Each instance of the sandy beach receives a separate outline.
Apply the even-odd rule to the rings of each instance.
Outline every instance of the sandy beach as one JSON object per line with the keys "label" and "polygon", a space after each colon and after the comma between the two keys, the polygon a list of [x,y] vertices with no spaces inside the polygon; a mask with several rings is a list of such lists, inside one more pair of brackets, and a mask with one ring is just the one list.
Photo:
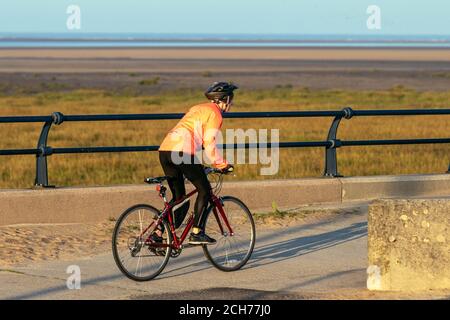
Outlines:
{"label": "sandy beach", "polygon": [[[39,93],[45,88],[51,91],[65,91],[83,88],[89,88],[114,91],[131,90],[140,94],[150,94],[182,88],[202,89],[211,82],[220,79],[231,80],[248,89],[265,89],[280,86],[308,87],[314,89],[382,90],[401,85],[418,90],[446,91],[450,86],[450,49],[378,49],[276,48],[141,48],[134,49],[119,48],[115,49],[0,49],[0,90],[7,94],[18,90],[22,93]],[[150,86],[140,86],[140,80],[158,78],[157,84]]]}
{"label": "sandy beach", "polygon": [[97,59],[101,58],[108,59],[181,59],[200,60],[209,59],[246,60],[335,60],[346,61],[357,60],[362,61],[366,60],[393,61],[450,61],[450,48],[332,48],[317,48],[313,47],[295,48],[284,48],[262,47],[256,48],[240,47],[207,47],[203,48],[191,47],[177,47],[165,48],[161,47],[145,48],[130,48],[122,47],[120,48],[22,48],[0,49],[0,58],[38,58],[71,59],[75,58],[86,59]]}

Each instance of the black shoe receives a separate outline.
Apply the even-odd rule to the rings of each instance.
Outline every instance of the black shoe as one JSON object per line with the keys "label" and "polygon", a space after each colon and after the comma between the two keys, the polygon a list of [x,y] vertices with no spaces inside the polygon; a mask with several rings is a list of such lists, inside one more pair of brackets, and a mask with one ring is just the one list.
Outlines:
{"label": "black shoe", "polygon": [[161,243],[163,242],[163,238],[159,236],[155,233],[153,233],[150,237],[151,240],[156,243]]}
{"label": "black shoe", "polygon": [[[166,252],[167,251],[163,248],[159,248],[149,247],[150,251],[159,256],[165,256]],[[163,238],[159,236],[155,233],[153,233],[150,237],[151,241],[155,242],[153,243],[162,244],[163,242]]]}
{"label": "black shoe", "polygon": [[191,233],[189,240],[189,244],[194,245],[212,244],[216,243],[216,240],[210,237],[203,232],[201,232],[197,234]]}

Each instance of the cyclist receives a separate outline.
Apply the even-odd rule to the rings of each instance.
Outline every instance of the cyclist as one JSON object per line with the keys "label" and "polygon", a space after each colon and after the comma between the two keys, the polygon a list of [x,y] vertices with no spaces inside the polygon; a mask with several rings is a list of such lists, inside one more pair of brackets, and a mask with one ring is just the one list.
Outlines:
{"label": "cyclist", "polygon": [[161,144],[159,150],[159,159],[165,175],[169,177],[168,183],[173,196],[172,202],[178,200],[186,194],[183,175],[196,187],[198,193],[194,208],[194,225],[189,238],[189,243],[194,245],[211,244],[217,241],[205,234],[206,212],[211,193],[211,187],[204,170],[200,156],[203,148],[208,159],[215,168],[221,169],[224,173],[231,172],[233,168],[222,156],[216,145],[216,136],[222,125],[222,113],[229,111],[233,101],[234,95],[233,91],[239,88],[231,83],[223,82],[215,82],[205,91],[205,96],[210,102],[193,106],[167,135]]}

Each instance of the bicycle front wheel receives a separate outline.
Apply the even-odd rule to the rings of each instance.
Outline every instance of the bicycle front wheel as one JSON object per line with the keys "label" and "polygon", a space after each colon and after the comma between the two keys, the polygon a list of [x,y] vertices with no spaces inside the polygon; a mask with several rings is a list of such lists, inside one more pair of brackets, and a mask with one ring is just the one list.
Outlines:
{"label": "bicycle front wheel", "polygon": [[[114,259],[118,267],[127,277],[136,281],[147,281],[152,279],[161,273],[170,258],[172,238],[168,224],[163,220],[159,226],[155,226],[160,212],[154,207],[147,205],[136,205],[126,210],[119,218],[114,229],[112,243],[112,247]],[[161,237],[155,232],[157,228],[164,231]]]}
{"label": "bicycle front wheel", "polygon": [[233,197],[228,196],[222,197],[223,209],[227,220],[233,233],[231,233],[220,213],[218,209],[213,205],[208,209],[208,214],[205,231],[208,235],[218,241],[214,244],[203,246],[204,253],[208,260],[218,269],[224,271],[235,271],[239,269],[247,263],[251,256],[255,245],[256,235],[254,220],[249,210],[243,202]]}

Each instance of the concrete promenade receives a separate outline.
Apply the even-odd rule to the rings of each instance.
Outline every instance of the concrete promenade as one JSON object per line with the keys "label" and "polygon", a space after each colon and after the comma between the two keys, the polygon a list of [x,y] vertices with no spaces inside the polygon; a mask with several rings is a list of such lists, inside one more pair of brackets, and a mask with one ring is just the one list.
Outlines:
{"label": "concrete promenade", "polygon": [[[225,182],[221,194],[235,196],[243,200],[253,213],[271,210],[274,205],[280,209],[312,204],[343,203],[355,201],[369,201],[375,199],[384,198],[446,196],[450,196],[450,174],[441,174],[437,175],[415,175],[360,177],[296,179],[282,180],[247,181]],[[6,225],[26,223],[73,223],[98,222],[117,217],[127,208],[135,204],[142,203],[151,204],[159,208],[163,205],[153,186],[144,184],[138,185],[99,187],[42,189],[34,190],[0,190],[0,225]]]}

